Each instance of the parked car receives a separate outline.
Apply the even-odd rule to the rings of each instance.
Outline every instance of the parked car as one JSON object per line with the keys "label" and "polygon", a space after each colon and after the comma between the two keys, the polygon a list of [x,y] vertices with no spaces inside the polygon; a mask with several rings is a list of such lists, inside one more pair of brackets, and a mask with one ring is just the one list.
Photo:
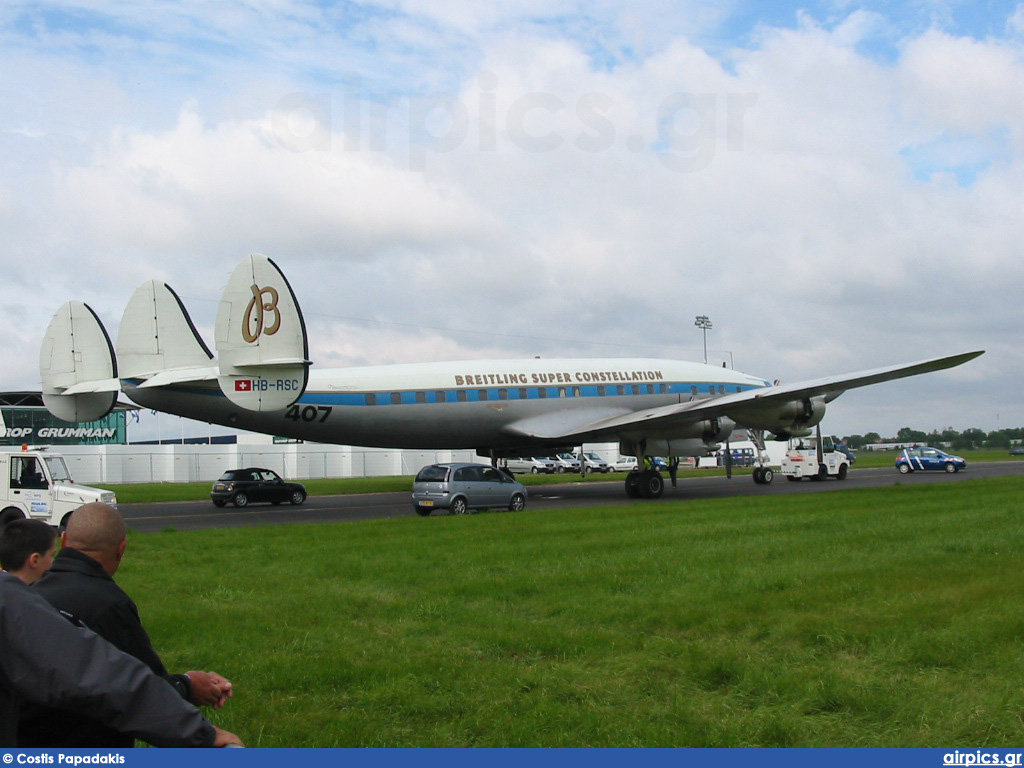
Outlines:
{"label": "parked car", "polygon": [[538,457],[516,457],[505,460],[505,466],[513,473],[551,474],[555,473],[557,468],[554,459]]}
{"label": "parked car", "polygon": [[[622,471],[629,472],[637,469],[637,459],[633,456],[620,456],[616,461],[609,465],[609,471]],[[661,457],[653,457],[652,461],[655,469],[659,471],[668,471],[668,466],[667,460]]]}
{"label": "parked car", "polygon": [[967,464],[964,458],[948,454],[940,450],[930,447],[919,447],[903,449],[896,460],[895,466],[900,473],[905,474],[920,470],[937,470],[951,473],[966,469]]}
{"label": "parked car", "polygon": [[1012,445],[1009,450],[1009,455],[1013,456],[1024,455],[1024,445]]}
{"label": "parked car", "polygon": [[610,467],[599,455],[594,452],[584,452],[574,455],[582,464],[585,468],[587,473],[591,473],[595,472],[602,473],[606,473],[611,471]]}
{"label": "parked car", "polygon": [[223,507],[229,502],[238,507],[244,507],[251,503],[271,503],[276,505],[286,502],[299,506],[307,499],[307,492],[302,484],[284,481],[274,470],[262,468],[247,468],[227,471],[214,483],[211,492],[211,499],[216,506]]}
{"label": "parked car", "polygon": [[436,509],[447,509],[450,514],[463,514],[473,508],[505,508],[511,511],[518,511],[524,508],[528,497],[526,488],[505,472],[487,465],[467,463],[430,464],[419,471],[413,483],[412,501],[417,515],[428,516]]}
{"label": "parked car", "polygon": [[553,457],[558,466],[556,471],[563,472],[579,473],[580,469],[580,464],[578,459],[570,453],[561,453]]}
{"label": "parked car", "polygon": [[610,465],[610,469],[617,472],[621,471],[628,472],[635,470],[637,467],[637,460],[635,456],[620,456],[617,460]]}

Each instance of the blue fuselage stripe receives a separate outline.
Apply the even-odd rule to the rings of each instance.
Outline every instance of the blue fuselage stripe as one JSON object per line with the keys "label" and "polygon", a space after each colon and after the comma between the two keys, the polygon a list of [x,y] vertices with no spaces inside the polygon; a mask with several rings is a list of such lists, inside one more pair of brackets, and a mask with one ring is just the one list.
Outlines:
{"label": "blue fuselage stripe", "polygon": [[755,387],[734,384],[690,383],[660,383],[656,384],[596,385],[572,385],[541,387],[490,387],[435,390],[382,390],[371,392],[354,392],[336,393],[307,391],[297,401],[302,404],[359,407],[435,403],[475,402],[504,402],[522,400],[546,400],[638,396],[675,395],[687,397],[738,393]]}

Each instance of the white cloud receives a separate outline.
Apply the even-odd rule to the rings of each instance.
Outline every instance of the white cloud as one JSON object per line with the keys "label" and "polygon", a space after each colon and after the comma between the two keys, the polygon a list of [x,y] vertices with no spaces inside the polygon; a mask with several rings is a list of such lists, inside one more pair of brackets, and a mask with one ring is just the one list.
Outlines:
{"label": "white cloud", "polygon": [[[693,5],[698,22],[671,7],[562,4],[560,21],[550,4],[513,3],[485,6],[399,1],[368,4],[365,19],[331,19],[305,5],[258,4],[237,8],[248,30],[261,30],[254,72],[211,56],[208,76],[170,74],[166,100],[149,93],[138,110],[124,79],[99,72],[67,123],[44,98],[20,107],[9,100],[0,147],[31,148],[0,160],[0,221],[11,234],[4,258],[14,282],[33,294],[24,314],[40,335],[56,305],[73,296],[88,301],[113,328],[134,285],[153,277],[166,279],[207,326],[226,275],[246,252],[266,252],[285,270],[310,320],[311,350],[319,366],[516,355],[701,355],[694,314],[712,315],[712,357],[731,351],[738,368],[786,381],[989,346],[993,354],[920,390],[893,384],[838,401],[833,431],[885,430],[878,417],[929,429],[961,416],[986,428],[1024,423],[1008,383],[1024,374],[1016,348],[1024,270],[1019,259],[1021,61],[1013,41],[958,38],[950,29],[902,40],[898,59],[883,62],[860,52],[866,41],[893,33],[878,13],[853,12],[826,29],[807,15],[795,29],[761,25],[755,39],[723,56],[701,40],[723,17],[710,5]],[[6,387],[32,386],[38,374],[24,364],[26,340],[0,337]],[[22,64],[42,90],[70,96],[67,74],[89,66],[74,59],[55,80],[24,49]],[[205,29],[187,7],[165,39],[169,50],[195,24],[199,40],[230,35],[226,18]],[[599,58],[579,31],[589,24],[605,50],[632,51],[613,60]],[[424,84],[452,83],[447,98],[425,96]],[[371,83],[349,77],[376,56]],[[950,413],[949,392],[972,393]],[[260,57],[284,54],[283,72]],[[54,141],[73,121],[75,140]],[[424,64],[405,85],[401,69]],[[284,41],[301,41],[307,48],[288,52]],[[342,60],[354,65],[332,81]],[[901,411],[886,408],[898,391]],[[955,174],[969,164],[970,180]]]}

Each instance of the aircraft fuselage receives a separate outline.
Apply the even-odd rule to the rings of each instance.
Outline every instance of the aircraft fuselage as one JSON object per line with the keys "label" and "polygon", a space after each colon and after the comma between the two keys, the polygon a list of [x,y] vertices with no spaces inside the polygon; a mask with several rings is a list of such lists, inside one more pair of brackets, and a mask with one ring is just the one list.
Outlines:
{"label": "aircraft fuselage", "polygon": [[[279,411],[261,413],[246,410],[229,402],[215,382],[168,387],[140,388],[125,380],[124,391],[138,405],[218,424],[310,441],[362,446],[417,449],[500,448],[567,444],[564,439],[549,440],[533,436],[537,425],[549,426],[551,432],[571,432],[573,427],[646,409],[766,386],[766,381],[727,369],[695,363],[652,359],[531,359],[517,360],[428,363],[312,371],[305,392],[293,405]],[[582,434],[580,441],[618,440],[615,432]]]}

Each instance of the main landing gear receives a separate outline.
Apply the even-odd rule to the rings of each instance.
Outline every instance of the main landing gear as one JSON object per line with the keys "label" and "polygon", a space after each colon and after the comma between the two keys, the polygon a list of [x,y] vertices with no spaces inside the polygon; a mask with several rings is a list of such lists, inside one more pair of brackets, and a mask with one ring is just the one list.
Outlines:
{"label": "main landing gear", "polygon": [[770,485],[774,477],[774,472],[772,468],[766,464],[768,458],[765,446],[764,434],[764,430],[749,429],[748,433],[750,440],[754,443],[757,453],[756,465],[753,471],[752,476],[755,484]]}
{"label": "main landing gear", "polygon": [[642,470],[634,470],[628,473],[625,480],[625,490],[628,498],[658,499],[662,496],[664,489],[664,480],[658,471],[653,469],[646,469]]}

